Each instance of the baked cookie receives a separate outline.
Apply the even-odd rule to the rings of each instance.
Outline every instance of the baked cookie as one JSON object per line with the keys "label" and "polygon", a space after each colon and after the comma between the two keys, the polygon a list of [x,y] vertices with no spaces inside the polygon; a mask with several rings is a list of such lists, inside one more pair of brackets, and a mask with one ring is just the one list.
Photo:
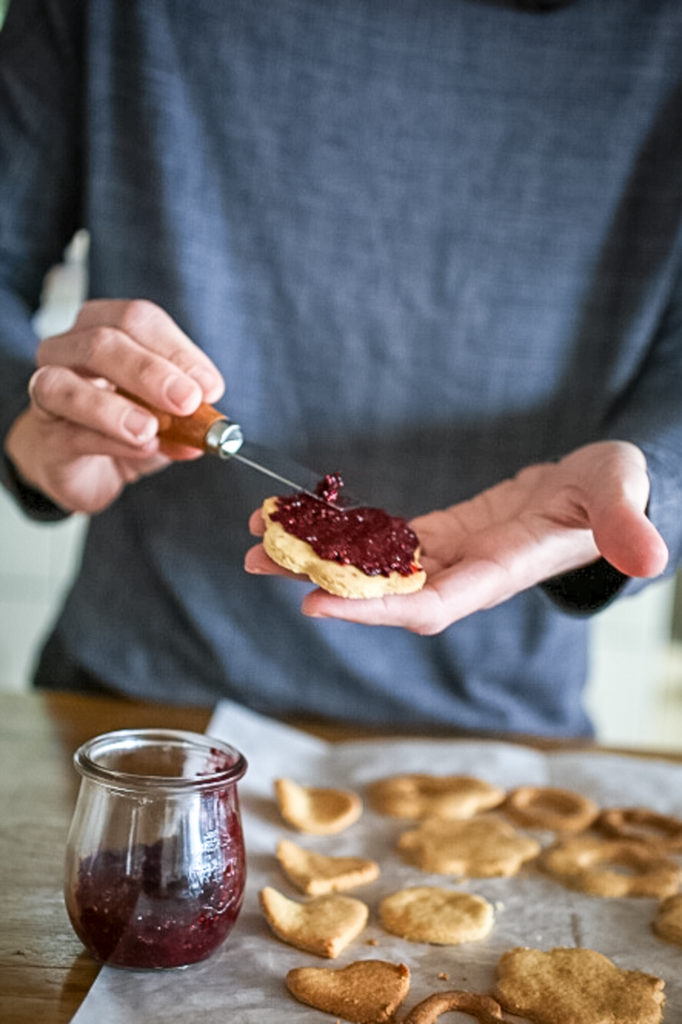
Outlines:
{"label": "baked cookie", "polygon": [[393,1017],[409,991],[410,977],[408,966],[375,959],[354,962],[343,968],[321,968],[311,967],[295,968],[289,971],[286,977],[286,985],[293,996],[301,1002],[356,1024],[387,1024]]}
{"label": "baked cookie", "polygon": [[325,480],[317,485],[323,501],[304,493],[265,499],[261,511],[265,526],[263,545],[270,558],[285,569],[303,575],[328,592],[347,598],[374,598],[392,594],[412,593],[424,587],[426,575],[419,561],[418,539],[405,520],[375,508],[346,508],[328,501]]}
{"label": "baked cookie", "polygon": [[598,805],[590,799],[574,791],[556,787],[526,785],[515,788],[507,796],[503,809],[516,823],[525,827],[568,832],[574,832],[586,830],[596,818],[599,812]]}
{"label": "baked cookie", "polygon": [[380,870],[377,862],[366,858],[343,856],[327,856],[304,849],[287,839],[283,839],[278,843],[276,851],[277,859],[290,881],[303,892],[313,896],[348,890],[375,880],[379,876]]}
{"label": "baked cookie", "polygon": [[436,993],[426,998],[414,1007],[404,1020],[402,1024],[432,1024],[443,1014],[457,1011],[475,1019],[480,1024],[494,1024],[502,1020],[502,1010],[499,1004],[489,996],[461,990],[452,990],[446,992]]}
{"label": "baked cookie", "polygon": [[427,872],[474,877],[510,876],[516,874],[524,862],[536,857],[540,850],[540,844],[534,839],[523,836],[506,822],[493,816],[457,821],[426,819],[418,828],[401,834],[397,847],[407,860]]}
{"label": "baked cookie", "polygon": [[380,903],[379,914],[383,926],[387,931],[411,941],[448,945],[455,945],[484,938],[492,929],[494,917],[492,904],[480,896],[439,887],[427,886],[415,886],[397,891],[385,897]]}
{"label": "baked cookie", "polygon": [[302,904],[288,898],[272,887],[265,887],[259,894],[261,906],[265,917],[273,932],[284,942],[307,952],[334,959],[365,928],[369,913],[368,907],[361,901],[349,896],[337,894],[320,896]]}
{"label": "baked cookie", "polygon": [[664,980],[636,970],[621,969],[601,953],[586,948],[556,948],[546,952],[518,947],[503,954],[498,965],[498,978],[495,997],[506,1011],[522,1016],[537,1024],[658,1024],[663,1017]]}
{"label": "baked cookie", "polygon": [[286,778],[279,778],[274,781],[275,793],[281,815],[286,822],[303,833],[326,835],[339,833],[355,822],[362,814],[362,801],[356,793],[350,790],[305,786]]}
{"label": "baked cookie", "polygon": [[618,808],[603,810],[595,822],[595,828],[610,837],[639,841],[662,852],[682,851],[682,820],[672,815],[662,814],[646,808],[638,807]]}
{"label": "baked cookie", "polygon": [[435,817],[446,819],[464,819],[494,807],[504,799],[505,791],[481,779],[466,775],[439,776],[422,773],[396,775],[375,781],[368,786],[367,795],[369,803],[379,813],[397,818],[416,819]]}
{"label": "baked cookie", "polygon": [[682,946],[682,892],[665,898],[659,905],[653,924],[653,930],[659,937]]}
{"label": "baked cookie", "polygon": [[[674,861],[646,848],[643,844],[615,839],[611,840],[585,835],[559,841],[543,852],[538,863],[543,870],[570,888],[605,897],[663,897],[677,892],[682,880],[682,869]],[[624,874],[617,868],[626,868],[628,873]]]}

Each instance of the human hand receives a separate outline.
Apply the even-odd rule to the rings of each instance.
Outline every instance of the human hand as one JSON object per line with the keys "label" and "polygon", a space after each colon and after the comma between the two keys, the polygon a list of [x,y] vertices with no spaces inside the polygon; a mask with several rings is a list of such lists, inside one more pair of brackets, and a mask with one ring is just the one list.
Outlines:
{"label": "human hand", "polygon": [[[481,609],[492,607],[544,580],[595,561],[600,555],[624,574],[635,577],[652,577],[663,571],[669,557],[664,541],[644,513],[650,492],[644,454],[630,442],[598,442],[576,450],[557,462],[533,465],[470,500],[416,518],[411,524],[420,539],[421,560],[428,576],[424,588],[417,593],[369,600],[347,600],[316,589],[305,596],[301,610],[309,616],[341,619],[369,625],[399,626],[422,635],[437,634],[453,623]],[[260,545],[248,551],[245,566],[248,572],[289,574],[274,564]],[[250,524],[253,533],[263,534],[261,513],[254,513]]]}
{"label": "human hand", "polygon": [[173,459],[190,459],[200,454],[196,449],[164,445],[158,438],[158,421],[153,414],[119,392],[118,388],[157,408],[176,415],[191,415],[202,401],[214,401],[224,392],[223,378],[208,357],[202,353],[163,309],[145,300],[98,300],[85,303],[70,330],[43,340],[37,351],[37,367],[29,386],[30,403],[9,430],[4,448],[22,478],[65,510],[94,514],[109,505],[127,484],[164,467]]}

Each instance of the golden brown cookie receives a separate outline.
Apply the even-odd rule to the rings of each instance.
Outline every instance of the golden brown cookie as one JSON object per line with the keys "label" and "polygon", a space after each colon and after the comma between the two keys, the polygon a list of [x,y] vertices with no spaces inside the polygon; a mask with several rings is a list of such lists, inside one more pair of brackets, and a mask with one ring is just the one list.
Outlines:
{"label": "golden brown cookie", "polygon": [[371,806],[379,813],[394,817],[408,819],[421,819],[427,817],[436,817],[446,819],[460,819],[467,818],[500,804],[505,794],[504,790],[481,779],[466,775],[439,776],[423,773],[412,773],[396,775],[375,781],[368,787],[367,794]]}
{"label": "golden brown cookie", "polygon": [[386,930],[410,941],[440,944],[459,944],[484,938],[492,929],[494,917],[492,904],[480,896],[435,886],[415,886],[397,891],[385,897],[380,903],[379,912],[382,924]]}
{"label": "golden brown cookie", "polygon": [[646,808],[638,807],[619,808],[608,808],[600,814],[595,823],[595,828],[611,837],[640,841],[662,852],[670,852],[682,850],[682,819],[670,815],[658,813]]}
{"label": "golden brown cookie", "polygon": [[[647,849],[643,844],[615,839],[611,840],[585,835],[559,841],[544,851],[539,860],[539,866],[568,887],[603,897],[663,897],[677,892],[682,880],[682,869],[673,861]],[[617,868],[626,868],[628,873],[624,874]]]}
{"label": "golden brown cookie", "polygon": [[289,971],[286,977],[286,984],[292,995],[301,1002],[356,1024],[384,1024],[391,1021],[409,991],[410,977],[408,966],[375,959],[354,962],[340,969],[311,967],[295,968]]}
{"label": "golden brown cookie", "polygon": [[653,924],[653,930],[659,937],[682,946],[682,892],[668,897],[659,904]]}
{"label": "golden brown cookie", "polygon": [[534,839],[520,835],[509,823],[492,816],[458,821],[427,819],[416,829],[404,833],[399,837],[398,848],[409,862],[428,872],[475,877],[510,876],[517,873],[523,863],[537,856],[541,845]]}
{"label": "golden brown cookie", "polygon": [[278,843],[276,853],[277,859],[290,881],[303,892],[309,895],[319,895],[348,890],[375,880],[379,876],[380,870],[377,862],[366,858],[343,856],[327,856],[304,849],[289,840],[285,839]]}
{"label": "golden brown cookie", "polygon": [[278,778],[274,782],[275,793],[282,816],[290,825],[302,832],[321,835],[336,834],[347,828],[359,818],[362,812],[362,801],[354,791],[334,788],[324,788],[301,785],[287,778]]}
{"label": "golden brown cookie", "polygon": [[536,1024],[657,1024],[663,1019],[663,979],[635,970],[622,970],[601,953],[586,948],[556,948],[546,952],[518,947],[503,954],[498,965],[498,978],[495,996],[505,1010],[524,1017]]}
{"label": "golden brown cookie", "polygon": [[502,1010],[499,1004],[489,996],[460,990],[454,990],[440,993],[436,993],[426,998],[414,1007],[405,1019],[403,1024],[432,1024],[443,1014],[455,1011],[465,1014],[475,1019],[480,1024],[494,1024],[502,1020]]}
{"label": "golden brown cookie", "polygon": [[304,951],[333,959],[365,928],[369,913],[368,907],[361,901],[347,895],[333,894],[316,897],[303,904],[290,899],[271,887],[266,887],[259,893],[262,910],[273,932],[283,941]]}
{"label": "golden brown cookie", "polygon": [[[380,572],[370,575],[354,565],[320,557],[308,542],[285,530],[282,524],[272,518],[278,507],[276,496],[264,500],[261,510],[265,526],[263,545],[271,560],[289,571],[306,576],[313,582],[330,593],[347,598],[374,598],[394,594],[406,594],[421,590],[426,581],[426,575],[419,561],[419,548],[415,546],[408,575],[394,570],[385,575]],[[320,501],[320,506],[324,511],[325,507]]]}
{"label": "golden brown cookie", "polygon": [[582,831],[588,828],[598,815],[599,809],[594,801],[574,791],[557,787],[525,785],[515,788],[508,795],[503,808],[516,823],[525,827],[570,832]]}

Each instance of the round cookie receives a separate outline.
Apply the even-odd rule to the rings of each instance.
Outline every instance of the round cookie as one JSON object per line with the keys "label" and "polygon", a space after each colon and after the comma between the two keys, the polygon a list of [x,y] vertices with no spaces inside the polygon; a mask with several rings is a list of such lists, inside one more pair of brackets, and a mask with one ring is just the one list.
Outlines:
{"label": "round cookie", "polygon": [[[603,839],[587,835],[574,837],[556,843],[545,851],[539,859],[539,867],[571,888],[595,895],[612,898],[629,896],[662,898],[678,891],[682,878],[682,869],[673,861],[647,849],[641,843]],[[624,866],[630,873],[624,874],[616,869]]]}
{"label": "round cookie", "polygon": [[623,839],[639,841],[657,850],[670,852],[682,850],[682,820],[674,816],[656,812],[647,808],[637,807],[620,808],[620,807],[603,810],[595,822],[595,827],[606,835]]}
{"label": "round cookie", "polygon": [[508,794],[503,809],[515,822],[525,827],[570,832],[582,831],[589,827],[599,813],[599,808],[595,802],[584,796],[571,790],[556,787],[527,785],[515,788]]}
{"label": "round cookie", "polygon": [[484,938],[492,929],[494,917],[492,905],[480,896],[435,886],[415,886],[397,891],[385,897],[380,903],[379,913],[382,924],[386,930],[410,941],[447,945],[455,945]]}
{"label": "round cookie", "polygon": [[[417,539],[405,522],[382,513],[382,533],[374,538],[367,528],[368,512],[378,513],[382,511],[368,509],[338,510],[312,498],[309,503],[319,505],[319,517],[325,517],[328,526],[336,514],[335,532],[342,544],[344,530],[353,547],[366,553],[358,560],[363,564],[369,558],[374,558],[372,544],[378,549],[391,544],[396,548],[396,556],[387,562],[397,561],[402,570],[367,571],[352,562],[348,554],[340,554],[336,557],[322,557],[308,541],[296,535],[275,518],[280,512],[280,498],[272,497],[265,500],[261,510],[265,526],[263,545],[270,558],[280,566],[299,575],[304,575],[324,590],[342,597],[359,599],[380,597],[392,594],[407,594],[420,590],[426,581],[426,575],[419,562],[419,551]],[[401,536],[393,536],[399,531]]]}
{"label": "round cookie", "polygon": [[503,1020],[501,1006],[489,996],[461,990],[451,990],[429,996],[416,1005],[404,1020],[403,1024],[433,1024],[441,1015],[455,1011],[466,1014],[476,1020],[480,1024],[497,1024]]}

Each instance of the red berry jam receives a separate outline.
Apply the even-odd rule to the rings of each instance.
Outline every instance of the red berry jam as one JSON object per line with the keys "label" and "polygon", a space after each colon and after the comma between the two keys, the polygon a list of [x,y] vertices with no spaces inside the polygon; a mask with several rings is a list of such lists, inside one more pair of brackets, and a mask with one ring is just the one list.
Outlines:
{"label": "red berry jam", "polygon": [[166,877],[164,867],[167,862],[177,862],[177,855],[169,848],[174,840],[161,840],[149,845],[139,844],[129,849],[100,851],[79,861],[76,890],[67,902],[75,931],[97,959],[108,964],[137,968],[172,968],[202,960],[218,948],[234,925],[242,903],[245,879],[244,849],[240,829],[230,857],[217,857],[216,870],[208,870],[201,863],[196,875],[189,872],[180,876]]}
{"label": "red berry jam", "polygon": [[392,571],[407,577],[420,570],[414,558],[419,539],[403,518],[390,516],[381,509],[369,507],[344,508],[340,492],[344,484],[339,473],[326,475],[317,485],[316,493],[322,501],[305,492],[277,497],[277,509],[270,517],[280,523],[285,531],[308,543],[320,558],[346,565],[353,565],[369,576],[388,576]]}

